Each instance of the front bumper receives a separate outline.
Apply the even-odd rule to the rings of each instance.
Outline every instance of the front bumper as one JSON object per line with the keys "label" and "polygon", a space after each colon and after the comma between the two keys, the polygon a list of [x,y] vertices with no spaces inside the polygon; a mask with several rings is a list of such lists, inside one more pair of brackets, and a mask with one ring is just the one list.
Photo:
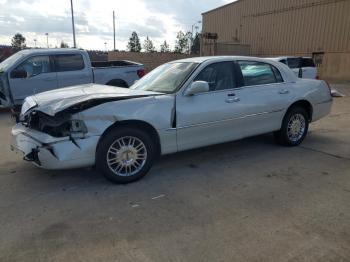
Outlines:
{"label": "front bumper", "polygon": [[56,138],[41,132],[27,128],[21,124],[17,124],[12,129],[12,134],[11,149],[22,155],[24,160],[32,162],[38,166],[45,169],[67,169],[93,166],[95,163],[96,148],[100,137],[96,136],[71,140],[69,137],[60,138]]}

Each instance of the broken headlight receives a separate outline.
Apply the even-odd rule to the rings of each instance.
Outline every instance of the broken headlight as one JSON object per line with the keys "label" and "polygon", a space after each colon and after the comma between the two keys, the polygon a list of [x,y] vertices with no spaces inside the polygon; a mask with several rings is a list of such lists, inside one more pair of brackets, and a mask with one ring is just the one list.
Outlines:
{"label": "broken headlight", "polygon": [[69,136],[78,137],[82,136],[87,132],[87,128],[85,124],[82,120],[76,119],[71,119],[71,116],[68,114],[57,115],[53,117],[45,114],[39,111],[34,111],[25,117],[26,119],[21,122],[29,128],[43,132],[50,135],[54,137],[65,137]]}
{"label": "broken headlight", "polygon": [[87,128],[85,124],[82,120],[71,120],[70,127],[71,134],[72,133],[87,133]]}

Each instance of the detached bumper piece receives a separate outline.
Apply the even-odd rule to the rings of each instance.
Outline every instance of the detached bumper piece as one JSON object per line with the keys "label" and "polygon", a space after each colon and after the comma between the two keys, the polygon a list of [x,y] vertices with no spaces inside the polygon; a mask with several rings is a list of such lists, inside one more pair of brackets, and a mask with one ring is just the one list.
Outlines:
{"label": "detached bumper piece", "polygon": [[99,140],[98,136],[89,137],[85,138],[72,140],[68,137],[62,138],[56,138],[40,132],[26,128],[22,124],[18,124],[12,128],[12,138],[11,149],[23,155],[24,160],[29,161],[42,168],[47,169],[67,169],[91,166],[95,164],[95,157],[96,147]]}

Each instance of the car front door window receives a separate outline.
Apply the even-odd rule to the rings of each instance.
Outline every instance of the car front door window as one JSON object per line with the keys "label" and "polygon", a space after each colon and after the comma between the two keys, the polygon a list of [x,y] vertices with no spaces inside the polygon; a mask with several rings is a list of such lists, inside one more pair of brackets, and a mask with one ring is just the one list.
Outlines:
{"label": "car front door window", "polygon": [[37,57],[32,57],[28,59],[16,68],[15,71],[25,71],[27,75],[27,79],[28,78],[45,73],[50,73],[51,71],[50,61],[49,56],[35,56]]}
{"label": "car front door window", "polygon": [[218,63],[215,63],[208,66],[201,71],[194,80],[195,81],[203,81],[208,82],[210,90],[211,91],[217,91],[229,89],[232,89],[236,87],[236,84],[234,76],[234,63],[232,62],[222,62]]}

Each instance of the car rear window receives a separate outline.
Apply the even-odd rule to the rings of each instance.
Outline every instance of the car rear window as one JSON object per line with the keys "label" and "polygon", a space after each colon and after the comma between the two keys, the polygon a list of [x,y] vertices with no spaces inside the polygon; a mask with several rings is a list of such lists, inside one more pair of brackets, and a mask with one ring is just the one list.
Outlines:
{"label": "car rear window", "polygon": [[302,67],[315,67],[315,63],[314,62],[312,59],[313,58],[302,58]]}
{"label": "car rear window", "polygon": [[292,69],[299,68],[300,66],[300,58],[288,58],[288,66]]}

